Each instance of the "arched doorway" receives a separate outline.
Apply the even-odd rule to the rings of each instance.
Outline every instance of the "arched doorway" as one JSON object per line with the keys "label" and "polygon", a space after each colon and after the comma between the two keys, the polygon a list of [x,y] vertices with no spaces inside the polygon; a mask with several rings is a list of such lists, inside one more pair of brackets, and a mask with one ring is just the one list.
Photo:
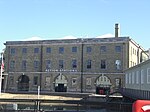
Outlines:
{"label": "arched doorway", "polygon": [[25,75],[21,75],[18,79],[18,91],[29,91],[29,77]]}
{"label": "arched doorway", "polygon": [[68,82],[65,76],[60,73],[56,78],[55,81],[55,86],[54,84],[55,88],[55,92],[67,92],[67,82]]}
{"label": "arched doorway", "polygon": [[109,78],[106,76],[103,75],[99,77],[96,79],[96,94],[100,94],[104,95],[105,93],[105,95],[110,93],[110,86],[112,85]]}

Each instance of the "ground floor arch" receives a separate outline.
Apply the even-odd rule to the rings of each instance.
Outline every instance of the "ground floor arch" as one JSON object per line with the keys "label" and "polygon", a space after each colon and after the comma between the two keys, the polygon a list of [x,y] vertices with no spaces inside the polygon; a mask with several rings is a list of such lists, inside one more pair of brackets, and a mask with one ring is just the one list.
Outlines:
{"label": "ground floor arch", "polygon": [[17,83],[18,81],[18,89],[17,87],[18,91],[29,91],[29,77],[25,75],[20,75],[22,76],[19,76]]}
{"label": "ground floor arch", "polygon": [[55,79],[54,84],[55,92],[67,92],[67,84],[68,82],[66,77],[60,73]]}
{"label": "ground floor arch", "polygon": [[111,83],[110,79],[106,76],[102,74],[102,75],[97,78],[96,81],[96,94],[109,94],[110,92],[110,88],[112,84]]}
{"label": "ground floor arch", "polygon": [[106,93],[110,91],[110,93],[117,91],[119,88],[124,82],[122,79],[123,74],[118,74],[112,73],[114,74],[100,73],[94,73],[96,74],[89,73],[83,74],[82,87],[81,84],[81,74],[80,74],[77,72],[68,72],[64,71],[60,72],[56,71],[58,72],[49,72],[37,73],[25,72],[25,74],[18,72],[20,73],[9,73],[7,80],[8,78],[8,80],[6,84],[6,92],[7,90],[12,91],[33,91],[37,92],[37,87],[40,86],[41,90],[40,88],[41,91],[54,92],[81,92],[81,88],[83,92],[90,93],[98,93],[96,94],[102,93]]}

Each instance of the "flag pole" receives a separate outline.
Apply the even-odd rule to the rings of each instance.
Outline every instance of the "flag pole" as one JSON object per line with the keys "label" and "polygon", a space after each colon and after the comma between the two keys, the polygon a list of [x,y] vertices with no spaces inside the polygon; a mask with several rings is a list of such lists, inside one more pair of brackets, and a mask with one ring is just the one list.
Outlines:
{"label": "flag pole", "polygon": [[3,53],[1,53],[1,67],[0,80],[0,93],[1,95],[2,87],[2,77],[3,67],[2,63],[3,65]]}
{"label": "flag pole", "polygon": [[40,104],[39,100],[40,96],[40,86],[38,86],[38,100],[37,105],[37,109],[40,110]]}

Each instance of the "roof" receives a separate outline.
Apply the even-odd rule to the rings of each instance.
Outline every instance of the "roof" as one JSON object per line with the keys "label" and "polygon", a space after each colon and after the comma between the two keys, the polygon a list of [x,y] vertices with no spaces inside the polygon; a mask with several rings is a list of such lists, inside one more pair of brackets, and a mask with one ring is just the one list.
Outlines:
{"label": "roof", "polygon": [[94,42],[102,43],[105,42],[118,42],[129,41],[129,37],[111,37],[113,38],[107,37],[109,38],[85,38],[71,39],[61,39],[57,40],[59,39],[55,40],[40,40],[26,41],[5,41],[7,42],[3,44],[5,45],[9,45],[24,44],[44,44],[59,43],[80,43],[85,42],[83,43]]}

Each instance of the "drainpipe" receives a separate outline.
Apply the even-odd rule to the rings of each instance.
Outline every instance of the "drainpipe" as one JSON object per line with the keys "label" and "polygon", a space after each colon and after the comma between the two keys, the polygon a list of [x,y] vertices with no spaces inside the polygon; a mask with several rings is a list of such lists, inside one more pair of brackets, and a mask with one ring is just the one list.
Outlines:
{"label": "drainpipe", "polygon": [[40,61],[41,64],[40,69],[40,74],[39,85],[42,89],[41,85],[42,87],[42,76],[43,64],[43,45],[41,45],[41,52],[40,56],[41,54],[40,59],[41,63]]}
{"label": "drainpipe", "polygon": [[83,39],[81,39],[81,93],[83,93]]}

